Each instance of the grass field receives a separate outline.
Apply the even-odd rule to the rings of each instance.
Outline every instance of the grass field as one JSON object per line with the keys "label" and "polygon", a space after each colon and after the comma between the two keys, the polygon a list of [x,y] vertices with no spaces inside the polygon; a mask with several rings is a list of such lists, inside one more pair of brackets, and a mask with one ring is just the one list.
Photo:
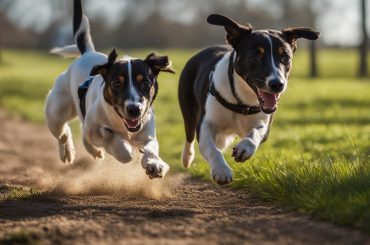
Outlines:
{"label": "grass field", "polygon": [[[321,78],[313,80],[306,78],[308,60],[305,52],[299,52],[295,57],[293,71],[288,90],[282,98],[268,141],[262,145],[255,156],[249,161],[243,164],[234,164],[229,150],[224,154],[234,169],[235,179],[232,186],[247,189],[264,200],[289,208],[312,214],[313,216],[340,224],[357,227],[370,234],[370,80],[355,79],[357,58],[356,52],[348,50],[338,51],[323,50],[319,56]],[[0,105],[14,115],[19,115],[30,121],[43,122],[43,107],[44,99],[56,76],[67,67],[71,60],[65,60],[39,52],[7,50],[3,54],[5,64],[0,66]],[[180,158],[184,137],[181,115],[177,101],[177,89],[178,77],[182,67],[195,50],[163,50],[159,53],[170,55],[178,72],[176,75],[163,74],[159,80],[160,86],[158,99],[155,104],[157,121],[157,130],[163,158],[170,163],[173,169],[180,170]],[[193,176],[209,179],[209,169],[198,153],[190,172]],[[142,58],[150,51],[141,50],[125,52]]]}

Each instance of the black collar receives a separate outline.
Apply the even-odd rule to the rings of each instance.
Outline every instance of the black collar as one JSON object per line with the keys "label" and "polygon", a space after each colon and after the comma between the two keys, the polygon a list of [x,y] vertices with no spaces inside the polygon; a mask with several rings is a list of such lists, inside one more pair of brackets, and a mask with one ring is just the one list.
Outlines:
{"label": "black collar", "polygon": [[235,88],[234,73],[234,61],[236,52],[234,50],[230,56],[228,71],[229,84],[233,95],[237,102],[237,104],[231,103],[224,99],[221,95],[216,89],[214,85],[213,78],[213,72],[211,72],[209,77],[210,81],[210,85],[209,90],[210,94],[214,96],[218,101],[221,104],[228,109],[234,112],[244,115],[252,115],[258,113],[262,111],[267,114],[272,114],[275,110],[263,110],[263,100],[260,96],[256,84],[252,83],[250,79],[246,78],[246,81],[255,93],[259,101],[260,105],[256,106],[252,106],[244,104],[236,92]]}
{"label": "black collar", "polygon": [[234,112],[244,115],[252,115],[261,112],[261,107],[259,106],[251,106],[244,104],[234,104],[227,101],[222,97],[220,93],[216,90],[214,85],[213,82],[211,82],[209,91],[211,95],[212,95],[216,98],[218,102],[226,108]]}

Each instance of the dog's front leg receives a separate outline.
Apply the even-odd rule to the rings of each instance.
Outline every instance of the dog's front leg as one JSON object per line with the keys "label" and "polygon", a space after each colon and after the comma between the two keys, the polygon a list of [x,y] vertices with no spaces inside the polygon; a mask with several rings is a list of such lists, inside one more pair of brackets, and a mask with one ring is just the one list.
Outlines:
{"label": "dog's front leg", "polygon": [[168,164],[163,161],[159,156],[159,146],[157,141],[155,138],[151,138],[145,145],[145,146],[140,149],[140,152],[144,154],[141,161],[142,167],[146,170],[146,174],[151,178],[163,178],[167,172],[168,172],[169,168]]}
{"label": "dog's front leg", "polygon": [[258,148],[267,132],[268,128],[268,126],[264,124],[261,124],[250,131],[245,138],[242,139],[237,146],[233,148],[232,156],[233,156],[236,162],[243,162],[251,158]]}
{"label": "dog's front leg", "polygon": [[211,174],[213,179],[217,184],[222,185],[231,183],[233,176],[231,168],[228,165],[222,153],[216,146],[215,141],[216,135],[214,127],[211,122],[203,121],[201,126],[199,144],[199,148],[202,155],[208,162],[211,168]]}
{"label": "dog's front leg", "polygon": [[146,174],[151,178],[163,178],[169,169],[169,165],[162,160],[159,156],[159,145],[157,139],[156,139],[154,114],[152,114],[149,120],[144,127],[140,133],[137,139],[139,142],[139,147],[140,151],[143,155],[141,161],[142,167],[146,170]]}

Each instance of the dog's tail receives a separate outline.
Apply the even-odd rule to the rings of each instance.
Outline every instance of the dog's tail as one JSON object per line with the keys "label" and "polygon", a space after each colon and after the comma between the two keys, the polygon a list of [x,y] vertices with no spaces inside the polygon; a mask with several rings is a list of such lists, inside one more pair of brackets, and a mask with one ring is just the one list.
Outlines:
{"label": "dog's tail", "polygon": [[75,41],[79,50],[82,55],[86,52],[95,51],[95,50],[90,33],[90,27],[88,18],[84,15],[83,14],[82,9],[82,5],[81,0],[74,0],[74,7],[73,26],[73,30]]}
{"label": "dog's tail", "polygon": [[49,53],[60,55],[64,57],[76,57],[87,52],[94,52],[95,50],[90,33],[90,27],[88,18],[83,14],[82,9],[82,5],[81,0],[74,0],[74,5],[73,28],[74,38],[76,44],[63,47],[57,47],[52,49]]}

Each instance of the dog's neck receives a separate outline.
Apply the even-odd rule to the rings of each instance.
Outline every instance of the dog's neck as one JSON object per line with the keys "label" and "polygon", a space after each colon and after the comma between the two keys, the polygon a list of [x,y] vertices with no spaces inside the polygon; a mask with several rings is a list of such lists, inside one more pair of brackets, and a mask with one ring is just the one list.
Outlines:
{"label": "dog's neck", "polygon": [[[236,105],[237,101],[233,94],[231,90],[230,83],[228,75],[228,67],[232,52],[229,52],[219,61],[215,68],[214,74],[213,75],[213,79],[216,90],[222,95],[222,97],[230,103],[235,103]],[[250,106],[254,106],[259,105],[258,99],[255,93],[245,80],[236,73],[234,68],[233,74],[235,90],[237,94],[243,103]]]}

